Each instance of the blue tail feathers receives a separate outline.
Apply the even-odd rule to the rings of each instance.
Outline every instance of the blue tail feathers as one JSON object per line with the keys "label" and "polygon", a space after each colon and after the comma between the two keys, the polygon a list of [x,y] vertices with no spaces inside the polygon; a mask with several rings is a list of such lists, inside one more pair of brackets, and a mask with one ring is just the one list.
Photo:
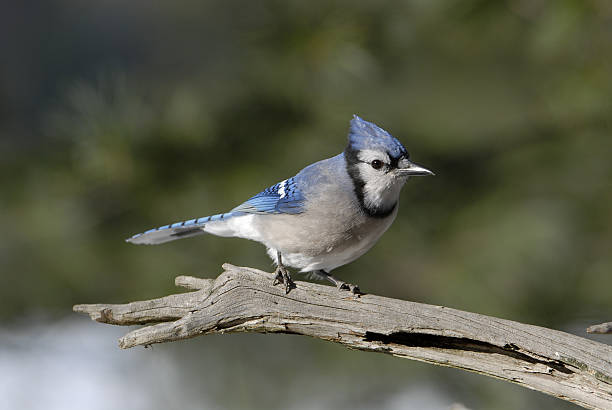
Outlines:
{"label": "blue tail feathers", "polygon": [[184,221],[166,225],[148,230],[142,233],[136,234],[125,241],[136,244],[158,244],[178,239],[199,235],[205,233],[204,227],[207,223],[220,221],[236,215],[232,212],[219,214]]}

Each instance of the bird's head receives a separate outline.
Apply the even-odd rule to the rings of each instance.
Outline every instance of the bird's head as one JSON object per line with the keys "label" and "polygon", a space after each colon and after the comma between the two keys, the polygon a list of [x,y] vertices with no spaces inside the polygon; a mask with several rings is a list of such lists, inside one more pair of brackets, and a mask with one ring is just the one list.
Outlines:
{"label": "bird's head", "polygon": [[345,154],[347,169],[353,181],[356,194],[364,211],[371,216],[382,217],[389,215],[396,207],[401,189],[410,176],[417,176],[434,175],[432,172],[411,162],[408,153],[402,144],[385,130],[370,122],[366,121],[355,115],[350,124],[349,141]]}

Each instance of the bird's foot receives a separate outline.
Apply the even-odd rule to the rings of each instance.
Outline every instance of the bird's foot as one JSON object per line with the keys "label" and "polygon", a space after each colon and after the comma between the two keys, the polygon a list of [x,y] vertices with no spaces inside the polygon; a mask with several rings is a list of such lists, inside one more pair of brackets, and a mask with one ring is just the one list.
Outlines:
{"label": "bird's foot", "polygon": [[339,282],[336,286],[337,286],[338,290],[346,290],[353,294],[358,296],[363,294],[360,290],[358,286],[356,285],[343,282]]}
{"label": "bird's foot", "polygon": [[319,270],[311,272],[316,278],[322,279],[326,279],[331,282],[336,286],[338,290],[343,291],[348,291],[353,294],[357,296],[363,295],[364,293],[360,291],[359,287],[356,285],[350,284],[336,278],[324,270]]}
{"label": "bird's foot", "polygon": [[286,295],[293,289],[297,287],[291,278],[287,269],[283,265],[279,265],[275,271],[275,277],[272,285],[275,286],[278,284],[285,284],[285,289]]}

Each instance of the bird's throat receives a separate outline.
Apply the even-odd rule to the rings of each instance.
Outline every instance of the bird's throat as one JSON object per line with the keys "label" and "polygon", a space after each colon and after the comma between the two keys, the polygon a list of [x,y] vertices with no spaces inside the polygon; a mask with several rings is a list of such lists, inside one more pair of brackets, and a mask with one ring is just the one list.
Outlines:
{"label": "bird's throat", "polygon": [[397,200],[389,204],[376,204],[366,198],[366,184],[360,173],[358,166],[359,161],[357,155],[357,151],[347,147],[345,151],[346,169],[353,183],[354,188],[354,192],[358,200],[359,205],[363,212],[367,215],[374,218],[385,218],[392,214],[397,205]]}

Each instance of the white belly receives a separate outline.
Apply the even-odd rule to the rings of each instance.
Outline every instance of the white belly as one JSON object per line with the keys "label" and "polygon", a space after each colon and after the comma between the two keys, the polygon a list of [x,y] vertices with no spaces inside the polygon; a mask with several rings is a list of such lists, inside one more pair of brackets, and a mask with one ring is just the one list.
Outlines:
{"label": "white belly", "polygon": [[239,237],[256,241],[265,245],[271,258],[277,263],[277,251],[281,252],[283,265],[298,269],[302,272],[321,270],[329,271],[351,262],[366,253],[379,239],[392,223],[397,213],[397,209],[386,218],[371,218],[360,215],[349,215],[344,218],[328,218],[323,225],[322,218],[291,215],[274,215],[270,216],[250,214],[212,223],[206,224],[205,231],[214,235]]}
{"label": "white belly", "polygon": [[[326,247],[321,249],[317,253],[294,251],[289,251],[281,249],[282,261],[285,266],[293,267],[298,269],[302,272],[307,272],[319,270],[324,270],[329,273],[332,270],[340,266],[350,263],[364,254],[375,245],[375,244],[392,223],[395,217],[396,211],[393,214],[383,220],[372,220],[365,226],[355,229],[351,232],[341,241],[332,243],[328,243]],[[277,247],[268,246],[268,254],[277,264]]]}
{"label": "white belly", "polygon": [[[319,270],[323,270],[329,273],[333,269],[351,262],[366,253],[377,241],[364,241],[354,246],[348,247],[339,252],[335,252],[332,248],[329,252],[314,256],[300,253],[286,253],[282,254],[283,265],[300,269],[300,272],[309,272]],[[267,248],[268,255],[277,263],[277,250],[272,248]]]}

